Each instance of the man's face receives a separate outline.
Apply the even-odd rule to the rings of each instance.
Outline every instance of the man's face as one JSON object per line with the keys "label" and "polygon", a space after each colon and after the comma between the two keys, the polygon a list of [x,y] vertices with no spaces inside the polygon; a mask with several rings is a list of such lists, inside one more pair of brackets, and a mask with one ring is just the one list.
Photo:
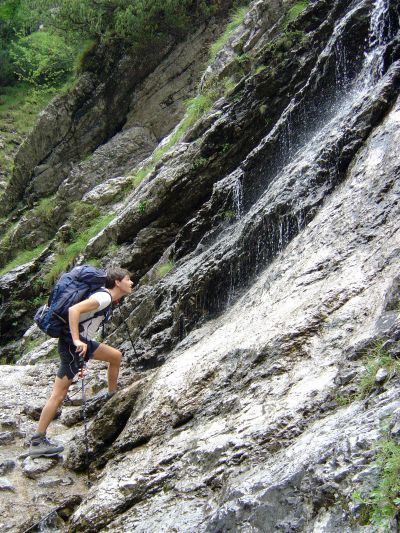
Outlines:
{"label": "man's face", "polygon": [[132,293],[133,289],[133,282],[130,278],[128,274],[121,280],[117,280],[116,283],[119,288],[126,294],[128,294]]}

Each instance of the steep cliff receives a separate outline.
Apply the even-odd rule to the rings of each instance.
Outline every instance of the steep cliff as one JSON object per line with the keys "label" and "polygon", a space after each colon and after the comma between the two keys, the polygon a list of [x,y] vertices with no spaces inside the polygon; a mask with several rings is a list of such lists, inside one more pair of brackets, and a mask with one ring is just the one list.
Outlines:
{"label": "steep cliff", "polygon": [[[215,102],[166,154],[141,160],[176,123],[163,118],[157,126],[142,117],[140,128],[153,133],[141,147],[138,167],[129,159],[129,175],[146,174],[138,187],[115,200],[114,187],[126,192],[124,180],[107,182],[96,162],[118,157],[142,110],[136,99],[153,93],[159,77],[149,76],[134,97],[127,125],[87,165],[94,165],[87,180],[80,185],[79,164],[57,190],[59,200],[86,194],[93,200],[104,196],[115,218],[85,247],[80,262],[92,258],[130,268],[138,284],[135,293],[114,315],[107,341],[125,351],[120,391],[105,405],[91,410],[89,432],[90,490],[82,486],[88,460],[79,407],[65,407],[53,430],[69,447],[63,463],[48,465],[57,474],[52,502],[44,488],[31,495],[45,475],[27,460],[17,467],[24,433],[30,433],[35,415],[21,397],[34,379],[41,381],[40,401],[45,399],[52,375],[47,365],[0,367],[0,387],[6,391],[12,378],[18,384],[5,404],[4,429],[13,427],[0,450],[4,459],[12,455],[13,466],[4,487],[7,507],[2,524],[21,531],[51,512],[46,526],[57,531],[229,532],[374,532],[384,525],[391,531],[398,530],[398,497],[389,519],[379,522],[370,495],[383,476],[382,464],[376,463],[377,443],[385,440],[400,446],[399,345],[400,338],[398,261],[400,244],[399,204],[400,76],[399,4],[391,0],[313,1],[297,16],[297,4],[259,0],[201,78],[201,93]],[[38,260],[0,279],[6,297],[17,287],[26,292],[25,276],[32,282],[52,260],[51,246]],[[23,522],[13,519],[10,506],[25,511],[37,501],[43,506]],[[104,377],[93,362],[94,389],[102,387]],[[164,64],[166,80],[177,64],[173,55]],[[62,472],[71,481],[62,489]],[[25,362],[39,352],[35,348]]]}

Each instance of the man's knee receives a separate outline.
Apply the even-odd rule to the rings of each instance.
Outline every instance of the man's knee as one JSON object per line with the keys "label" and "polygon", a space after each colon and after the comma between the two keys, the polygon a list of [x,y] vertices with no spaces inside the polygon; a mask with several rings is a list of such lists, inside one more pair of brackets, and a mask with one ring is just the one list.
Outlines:
{"label": "man's knee", "polygon": [[119,366],[121,364],[122,358],[122,354],[119,350],[115,350],[115,364]]}

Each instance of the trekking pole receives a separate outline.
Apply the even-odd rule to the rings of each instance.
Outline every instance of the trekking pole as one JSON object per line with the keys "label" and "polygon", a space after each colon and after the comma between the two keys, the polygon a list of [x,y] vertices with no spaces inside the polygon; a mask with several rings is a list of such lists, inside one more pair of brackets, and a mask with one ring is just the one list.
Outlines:
{"label": "trekking pole", "polygon": [[86,408],[86,399],[84,383],[85,369],[85,362],[83,358],[81,360],[80,372],[79,375],[81,380],[82,390],[82,409],[84,426],[85,444],[85,452],[86,456],[85,458],[85,462],[87,469],[87,474],[88,478],[87,482],[87,486],[89,487],[93,486],[90,478],[89,459],[88,435],[87,427]]}
{"label": "trekking pole", "polygon": [[133,350],[136,357],[138,357],[135,347],[134,343],[131,336],[130,331],[123,313],[122,312],[121,308],[121,304],[119,301],[118,306],[119,312],[126,329],[128,334],[128,336],[132,345]]}

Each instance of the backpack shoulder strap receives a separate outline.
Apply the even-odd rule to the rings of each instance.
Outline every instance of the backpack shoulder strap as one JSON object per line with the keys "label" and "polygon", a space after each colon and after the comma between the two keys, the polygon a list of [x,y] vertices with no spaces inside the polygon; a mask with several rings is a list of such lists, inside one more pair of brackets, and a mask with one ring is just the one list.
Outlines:
{"label": "backpack shoulder strap", "polygon": [[98,292],[103,292],[107,293],[110,297],[110,302],[107,307],[99,311],[96,311],[93,316],[81,322],[82,323],[84,323],[93,318],[100,316],[104,316],[104,320],[102,321],[108,322],[110,318],[111,314],[112,298],[110,291],[107,289],[102,287],[97,290],[88,297],[89,298],[94,294]]}

